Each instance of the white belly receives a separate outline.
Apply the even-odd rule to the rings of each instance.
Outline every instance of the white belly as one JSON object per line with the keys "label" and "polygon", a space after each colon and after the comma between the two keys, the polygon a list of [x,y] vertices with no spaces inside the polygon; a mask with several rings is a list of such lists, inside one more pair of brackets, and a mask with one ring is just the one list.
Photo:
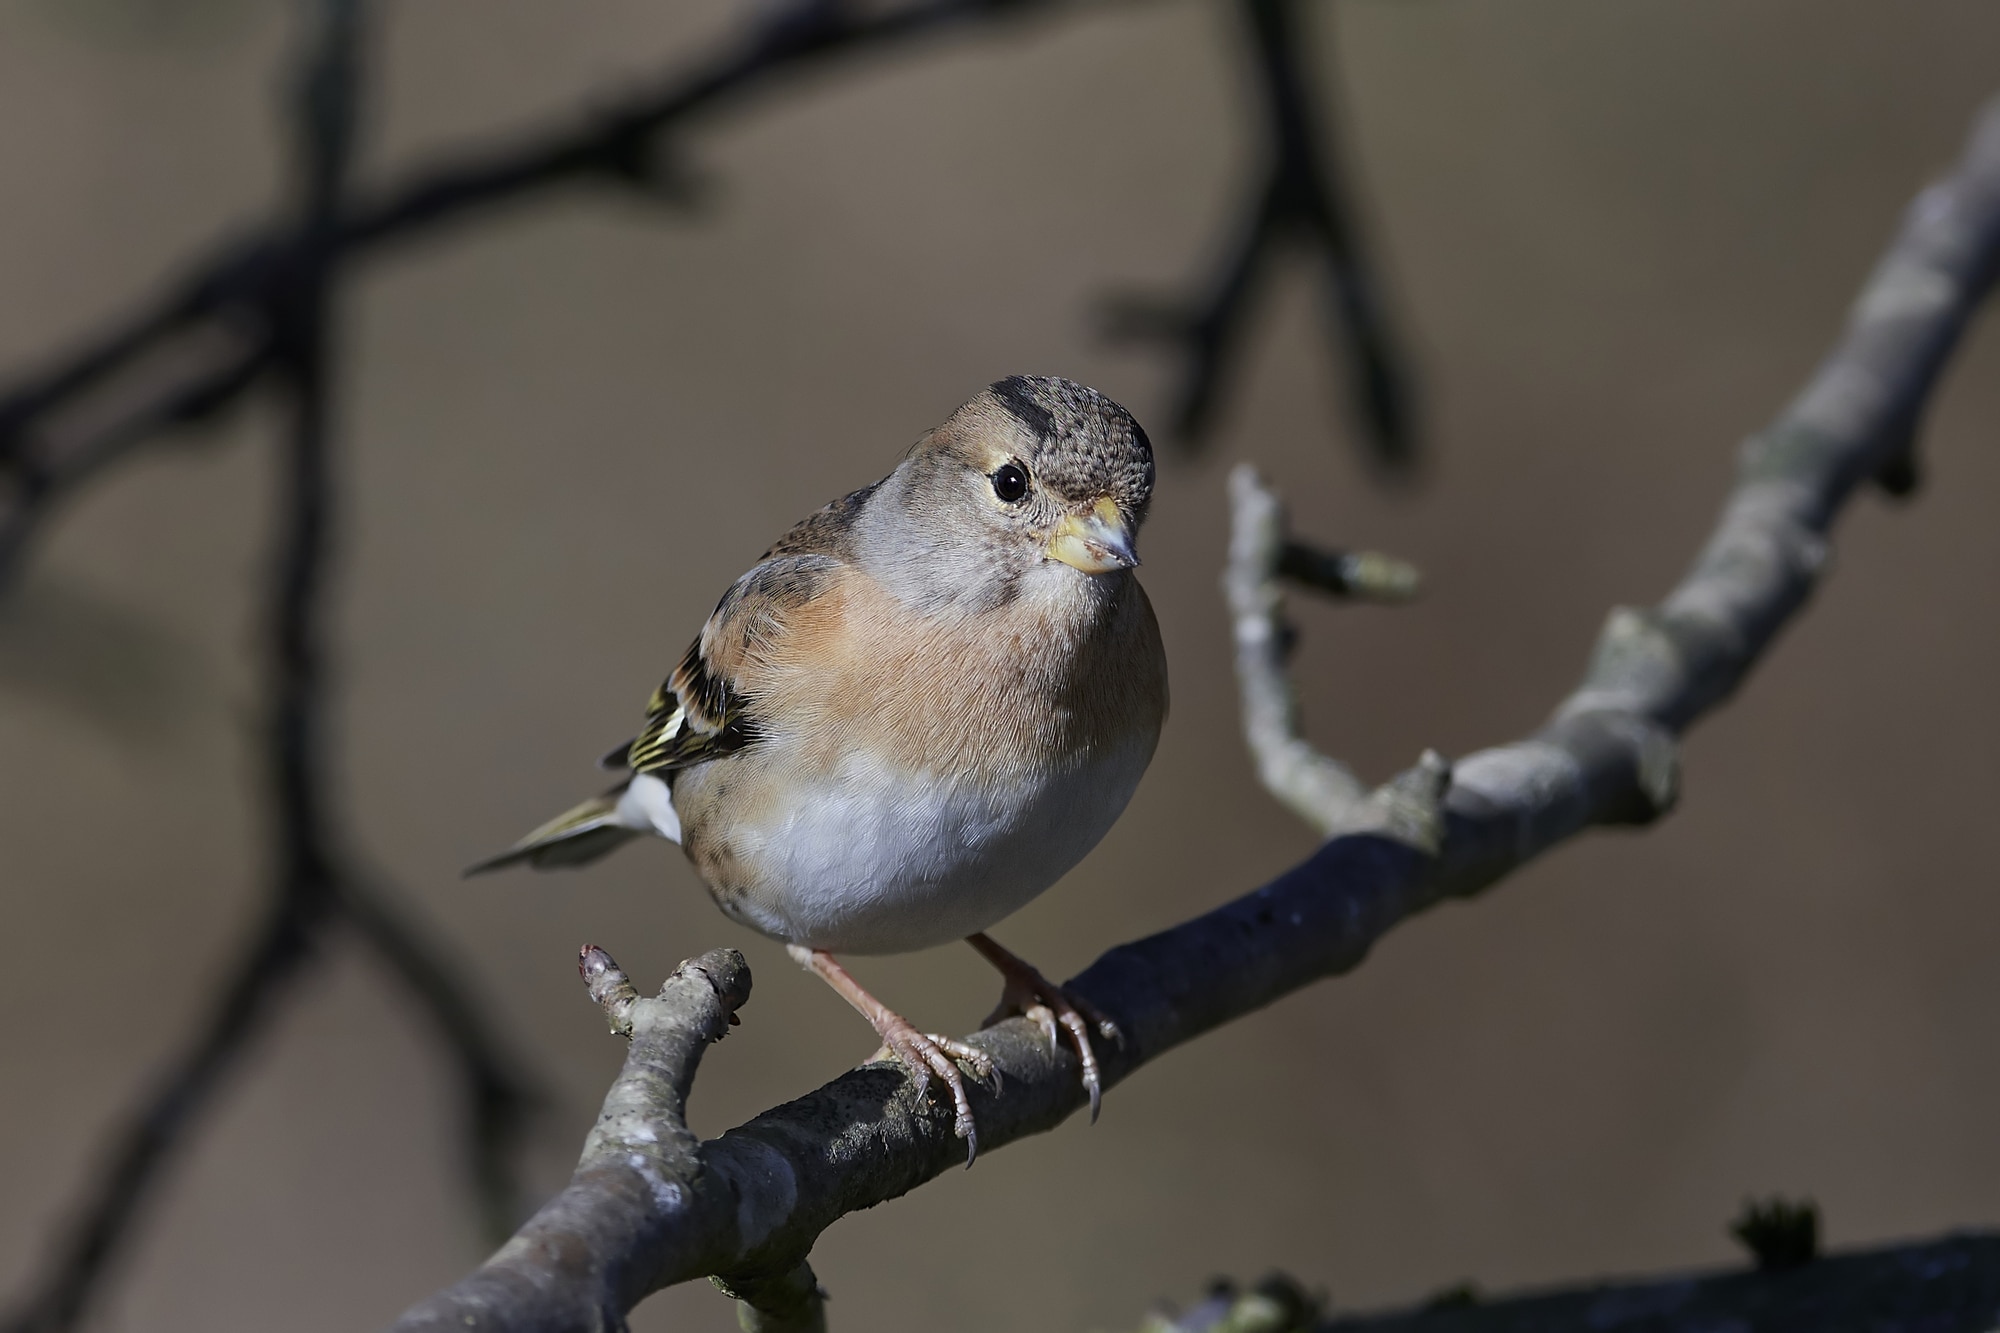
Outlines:
{"label": "white belly", "polygon": [[795,786],[796,799],[761,823],[733,830],[731,840],[755,887],[723,902],[725,910],[758,930],[786,941],[833,952],[892,953],[932,947],[987,928],[1037,897],[1086,855],[1122,813],[1151,757],[1155,736],[1145,735],[1025,786],[996,791],[976,781],[913,776],[867,755],[849,753],[828,776]]}

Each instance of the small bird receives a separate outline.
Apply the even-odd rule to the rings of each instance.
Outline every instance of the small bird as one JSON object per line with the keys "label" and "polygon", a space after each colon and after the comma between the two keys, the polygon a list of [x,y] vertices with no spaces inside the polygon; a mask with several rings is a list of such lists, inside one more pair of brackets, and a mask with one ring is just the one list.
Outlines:
{"label": "small bird", "polygon": [[865,991],[834,955],[904,953],[964,938],[1003,975],[1003,999],[987,1023],[1024,1012],[1056,1043],[1058,1024],[1075,1046],[1095,1119],[1102,1083],[1090,1032],[1116,1040],[1116,1025],[983,933],[1051,886],[1097,844],[1125,808],[1153,754],[1168,705],[1166,662],[1154,612],[1132,570],[1155,476],[1150,440],[1126,409],[1092,389],[1065,379],[1015,376],[993,384],[920,439],[887,477],[826,506],[790,530],[729,588],[677,667],[652,696],[643,730],[602,762],[628,776],[467,873],[524,863],[543,869],[589,863],[638,835],[678,842],[724,914],[776,940],[859,1010],[924,1092],[934,1074],[949,1088],[970,1165],[978,1146],[960,1064],[989,1080],[994,1066],[978,1048],[917,1028]]}

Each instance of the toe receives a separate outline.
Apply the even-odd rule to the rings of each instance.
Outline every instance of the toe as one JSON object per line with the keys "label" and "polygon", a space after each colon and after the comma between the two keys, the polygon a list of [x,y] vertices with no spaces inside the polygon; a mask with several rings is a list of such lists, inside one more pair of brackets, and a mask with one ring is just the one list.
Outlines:
{"label": "toe", "polygon": [[1092,1124],[1097,1120],[1101,1108],[1102,1086],[1101,1070],[1090,1038],[1089,1023],[1072,1009],[1061,1014],[1062,1024],[1069,1034],[1078,1053],[1081,1079],[1089,1099]]}
{"label": "toe", "polygon": [[982,1050],[969,1044],[944,1035],[930,1034],[930,1040],[953,1061],[967,1066],[979,1080],[990,1084],[996,1091],[1000,1088],[1001,1078],[997,1067],[989,1054]]}
{"label": "toe", "polygon": [[982,1051],[947,1037],[911,1031],[893,1042],[896,1057],[911,1073],[917,1099],[922,1100],[926,1096],[933,1075],[945,1085],[951,1096],[954,1117],[953,1134],[967,1143],[967,1167],[976,1159],[978,1149],[976,1125],[959,1060],[972,1068],[980,1078],[991,1078],[997,1086],[998,1074],[990,1058]]}
{"label": "toe", "polygon": [[895,1043],[893,1052],[897,1060],[912,1076],[916,1099],[921,1100],[927,1095],[932,1072],[932,1065],[928,1058],[928,1053],[912,1044]]}
{"label": "toe", "polygon": [[952,1096],[954,1111],[954,1135],[967,1143],[967,1168],[971,1166],[978,1152],[976,1125],[963,1077],[951,1058],[941,1051],[936,1051],[935,1065],[941,1078],[948,1086]]}
{"label": "toe", "polygon": [[1055,1052],[1059,1043],[1059,1036],[1056,1015],[1046,1004],[1036,1003],[1026,1009],[1024,1015],[1041,1029],[1050,1052]]}

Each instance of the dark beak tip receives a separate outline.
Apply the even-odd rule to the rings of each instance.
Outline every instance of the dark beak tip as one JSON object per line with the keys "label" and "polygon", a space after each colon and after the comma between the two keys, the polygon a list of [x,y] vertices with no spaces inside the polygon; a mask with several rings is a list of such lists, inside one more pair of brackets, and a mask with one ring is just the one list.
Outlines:
{"label": "dark beak tip", "polygon": [[1114,546],[1099,542],[1091,542],[1089,548],[1110,563],[1110,567],[1099,572],[1106,573],[1132,569],[1140,565],[1141,561],[1135,550],[1125,546]]}

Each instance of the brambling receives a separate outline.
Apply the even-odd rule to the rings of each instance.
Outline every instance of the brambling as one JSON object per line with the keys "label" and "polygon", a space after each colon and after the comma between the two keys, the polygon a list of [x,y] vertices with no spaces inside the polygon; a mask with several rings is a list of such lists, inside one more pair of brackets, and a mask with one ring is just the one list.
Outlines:
{"label": "brambling", "polygon": [[1051,886],[1095,846],[1124,809],[1152,756],[1168,704],[1166,662],[1152,607],[1132,571],[1155,474],[1149,439],[1127,410],[1092,389],[1061,378],[1013,377],[992,385],[919,440],[887,478],[823,507],[784,535],[723,597],[685,657],[652,697],[643,731],[603,762],[630,775],[467,874],[523,863],[542,869],[588,863],[634,837],[656,835],[679,843],[724,914],[778,941],[859,1010],[924,1091],[934,1074],[949,1088],[970,1164],[978,1141],[959,1063],[986,1080],[994,1066],[976,1047],[916,1028],[867,992],[833,955],[909,952],[963,937],[1004,976],[1000,1016],[1026,1012],[1056,1042],[1058,1024],[1076,1047],[1095,1119],[1102,1085],[1091,1033],[1115,1039],[1115,1026],[983,933]]}

